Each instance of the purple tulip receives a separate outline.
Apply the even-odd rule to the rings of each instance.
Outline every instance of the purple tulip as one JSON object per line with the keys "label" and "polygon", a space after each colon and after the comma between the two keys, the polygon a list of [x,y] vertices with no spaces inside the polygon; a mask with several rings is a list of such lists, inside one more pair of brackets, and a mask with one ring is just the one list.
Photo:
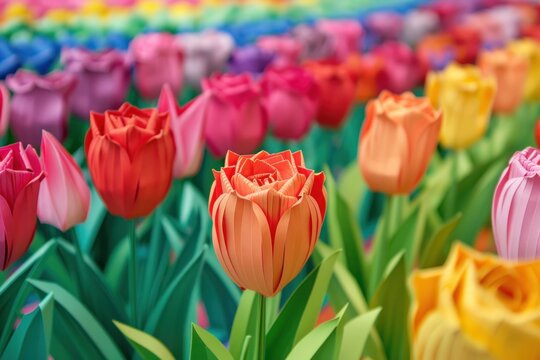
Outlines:
{"label": "purple tulip", "polygon": [[216,72],[222,72],[234,48],[234,40],[228,33],[215,31],[206,31],[198,33],[187,33],[178,35],[177,39],[184,51],[185,58],[184,63],[184,78],[187,84],[196,88],[200,88],[201,84],[201,80],[211,75]]}
{"label": "purple tulip", "polygon": [[123,102],[129,89],[130,81],[130,66],[126,55],[116,50],[106,50],[98,52],[94,52],[83,49],[72,48],[66,49],[62,52],[61,61],[65,68],[65,72],[71,74],[78,80],[71,101],[71,109],[74,114],[79,117],[85,119],[89,118],[90,111],[94,111],[102,113],[106,110],[118,108]]}
{"label": "purple tulip", "polygon": [[332,39],[330,35],[314,27],[311,27],[307,25],[299,25],[293,29],[291,35],[298,40],[302,48],[302,55],[301,57],[303,61],[308,60],[320,60],[329,58],[332,53]]}
{"label": "purple tulip", "polygon": [[42,130],[46,130],[62,141],[66,137],[70,97],[76,84],[76,79],[70,74],[63,72],[54,72],[43,76],[24,70],[20,70],[8,77],[5,83],[14,94],[11,100],[10,113],[11,127],[16,138],[25,144],[29,144],[35,147],[40,146]]}
{"label": "purple tulip", "polygon": [[274,57],[273,53],[255,46],[245,46],[247,47],[236,48],[229,63],[229,69],[231,73],[238,74],[248,72],[250,73],[259,74],[263,72],[268,65],[273,61]]}

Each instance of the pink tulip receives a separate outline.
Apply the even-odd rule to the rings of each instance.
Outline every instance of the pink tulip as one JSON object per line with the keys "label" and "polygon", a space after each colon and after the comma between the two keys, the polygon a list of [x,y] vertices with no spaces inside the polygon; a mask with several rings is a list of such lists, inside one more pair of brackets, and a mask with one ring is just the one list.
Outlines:
{"label": "pink tulip", "polygon": [[74,114],[83,119],[88,119],[91,111],[101,112],[113,108],[118,108],[123,102],[129,89],[130,81],[130,65],[127,59],[126,55],[116,50],[106,50],[98,52],[93,52],[85,49],[73,48],[65,48],[62,53],[61,60],[65,68],[66,72],[72,74],[77,80],[77,85],[73,93],[71,104],[71,109]]}
{"label": "pink tulip", "polygon": [[359,51],[363,32],[362,26],[356,20],[328,20],[324,19],[317,22],[316,27],[331,37],[333,41],[333,49],[334,57],[338,60],[344,60],[351,54]]}
{"label": "pink tulip", "polygon": [[40,221],[54,226],[64,232],[75,225],[85,221],[88,213],[90,202],[90,190],[87,184],[80,168],[72,157],[55,137],[47,131],[43,131],[41,146],[41,162],[46,175],[45,179],[41,183],[39,196],[37,213]]}
{"label": "pink tulip", "polygon": [[508,166],[504,171],[495,190],[492,208],[492,219],[493,233],[499,255],[504,258],[514,260],[518,259],[524,260],[540,258],[540,228],[537,221],[540,216],[540,149],[529,147],[524,150],[516,153],[510,160]]}
{"label": "pink tulip", "polygon": [[264,73],[261,84],[266,103],[266,107],[270,124],[276,137],[287,140],[299,140],[308,132],[315,117],[318,103],[318,87],[312,75],[304,69],[299,67],[287,67],[285,68],[270,68]]}
{"label": "pink tulip", "polygon": [[13,93],[10,106],[10,117],[11,127],[17,140],[36,147],[40,145],[42,128],[49,131],[62,141],[67,134],[67,127],[70,97],[76,83],[75,77],[64,72],[56,72],[43,76],[24,70],[19,70],[13,75],[8,76],[6,81],[7,85]]}
{"label": "pink tulip", "polygon": [[7,130],[9,123],[9,92],[3,83],[0,83],[0,136],[4,136]]}
{"label": "pink tulip", "polygon": [[206,112],[206,102],[207,94],[203,94],[194,99],[183,107],[179,107],[172,90],[169,85],[165,85],[163,88],[159,98],[157,107],[159,112],[168,112],[170,117],[170,128],[172,132],[176,148],[176,151],[173,166],[173,176],[176,178],[182,178],[195,175],[198,171],[201,165],[204,146],[204,124]]}
{"label": "pink tulip", "polygon": [[225,74],[223,75],[215,75],[203,81],[203,92],[208,94],[205,100],[206,107],[205,136],[209,149],[216,157],[223,157],[230,150],[242,154],[250,153],[257,149],[263,141],[267,127],[267,114],[262,102],[260,88],[250,75],[246,74],[235,75]]}
{"label": "pink tulip", "polygon": [[413,50],[405,44],[400,42],[389,41],[373,49],[372,54],[380,58],[383,62],[383,68],[378,79],[378,82],[380,90],[388,90],[398,94],[412,89],[419,84],[424,75],[420,62]]}
{"label": "pink tulip", "polygon": [[288,66],[298,64],[299,62],[302,51],[302,46],[300,42],[293,37],[283,36],[263,36],[257,40],[257,46],[265,50],[267,50],[276,54],[276,58],[273,60],[273,64],[277,66]]}
{"label": "pink tulip", "polygon": [[21,142],[0,147],[0,268],[4,270],[24,254],[32,241],[35,233],[37,216],[36,216],[38,196],[41,181],[44,176],[38,156],[32,146],[23,147]]}
{"label": "pink tulip", "polygon": [[139,35],[131,42],[130,51],[134,59],[135,69],[135,85],[143,97],[150,99],[157,98],[160,94],[162,85],[169,84],[177,96],[180,93],[183,80],[183,52],[179,43],[172,34],[164,33],[154,33],[150,34]]}

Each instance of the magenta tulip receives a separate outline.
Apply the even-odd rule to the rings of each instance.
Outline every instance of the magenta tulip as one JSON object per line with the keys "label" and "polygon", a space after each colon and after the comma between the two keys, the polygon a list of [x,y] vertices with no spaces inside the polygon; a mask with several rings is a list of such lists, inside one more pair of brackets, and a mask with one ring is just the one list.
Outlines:
{"label": "magenta tulip", "polygon": [[540,258],[540,228],[537,221],[540,216],[540,150],[530,147],[518,152],[510,159],[508,167],[504,171],[495,190],[492,208],[492,227],[498,253],[501,257],[514,260],[518,259],[525,260]]}
{"label": "magenta tulip", "polygon": [[55,72],[45,76],[41,76],[25,70],[20,70],[8,77],[6,82],[13,94],[10,107],[10,121],[13,132],[17,140],[35,147],[40,146],[42,130],[46,130],[62,141],[67,134],[67,126],[69,111],[69,101],[76,82],[73,76],[64,72]]}
{"label": "magenta tulip", "polygon": [[9,124],[10,108],[10,99],[9,92],[4,84],[0,82],[0,136],[4,136],[7,130]]}
{"label": "magenta tulip", "polygon": [[328,35],[332,38],[333,46],[333,55],[336,60],[344,60],[351,54],[359,51],[363,33],[363,29],[359,22],[352,20],[330,20],[325,19],[317,21],[316,27]]}
{"label": "magenta tulip", "polygon": [[312,75],[304,69],[299,67],[287,67],[285,68],[270,68],[265,72],[261,81],[262,88],[265,99],[269,122],[275,136],[285,140],[299,140],[308,132],[315,118],[318,104],[318,87]]}
{"label": "magenta tulip", "polygon": [[64,232],[75,225],[84,222],[88,213],[90,202],[90,190],[87,184],[80,168],[71,155],[54,136],[46,131],[43,131],[41,146],[41,162],[46,175],[45,179],[41,183],[38,201],[38,217],[42,223],[50,224]]}
{"label": "magenta tulip", "polygon": [[40,189],[40,183],[44,176],[38,156],[32,146],[23,147],[21,142],[1,147],[0,148],[0,267],[3,271],[25,253],[33,239],[36,227],[38,194]]}
{"label": "magenta tulip", "polygon": [[130,65],[126,55],[116,50],[106,50],[98,52],[92,52],[85,49],[71,48],[67,48],[62,51],[61,61],[63,64],[66,72],[72,74],[77,80],[77,85],[74,90],[71,102],[71,110],[77,116],[83,119],[89,119],[89,115],[91,111],[102,112],[109,109],[119,107],[123,102],[129,89],[130,81]]}
{"label": "magenta tulip", "polygon": [[206,106],[205,137],[210,151],[217,157],[224,157],[229,150],[242,154],[250,153],[257,149],[263,141],[267,127],[267,114],[262,102],[260,88],[250,75],[246,74],[235,75],[226,74],[216,75],[203,81],[203,92],[207,94],[205,102]]}
{"label": "magenta tulip", "polygon": [[182,178],[195,175],[198,171],[201,165],[204,146],[204,124],[207,107],[206,102],[207,94],[200,95],[184,106],[179,108],[172,90],[169,85],[165,85],[162,90],[157,106],[159,112],[168,112],[170,117],[170,127],[173,137],[176,149],[173,167],[173,176],[176,178]]}
{"label": "magenta tulip", "polygon": [[154,33],[139,35],[131,42],[130,51],[134,59],[135,73],[135,84],[141,95],[146,98],[153,99],[158,97],[164,84],[169,84],[177,96],[180,92],[182,87],[183,77],[183,52],[179,43],[176,39],[174,35],[166,33]]}

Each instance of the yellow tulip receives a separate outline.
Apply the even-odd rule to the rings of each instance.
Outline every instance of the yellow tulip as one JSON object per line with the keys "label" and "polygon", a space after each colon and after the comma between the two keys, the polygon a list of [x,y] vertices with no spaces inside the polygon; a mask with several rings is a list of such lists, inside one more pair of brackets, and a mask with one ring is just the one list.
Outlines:
{"label": "yellow tulip", "polygon": [[524,39],[520,40],[516,40],[509,44],[509,48],[515,53],[528,59],[529,65],[529,69],[527,79],[525,85],[525,99],[531,101],[536,101],[540,100],[540,43],[532,39]]}
{"label": "yellow tulip", "polygon": [[418,271],[412,274],[412,283],[415,299],[411,321],[414,359],[421,360],[515,359],[526,360],[540,359],[540,261],[516,263],[507,261],[492,255],[480,253],[456,243],[444,267]]}
{"label": "yellow tulip", "polygon": [[470,65],[463,66],[455,64],[451,64],[441,72],[429,72],[426,82],[426,94],[435,108],[440,108],[443,112],[443,119],[440,136],[440,144],[447,148],[456,149],[467,148],[481,138],[487,130],[496,88],[496,80],[491,76],[484,76],[477,67]]}

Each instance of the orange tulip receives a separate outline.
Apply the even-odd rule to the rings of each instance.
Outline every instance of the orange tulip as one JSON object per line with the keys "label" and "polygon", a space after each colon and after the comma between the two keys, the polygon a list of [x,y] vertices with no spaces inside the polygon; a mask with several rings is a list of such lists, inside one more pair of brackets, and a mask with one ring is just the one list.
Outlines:
{"label": "orange tulip", "polygon": [[516,54],[510,49],[502,49],[482,53],[479,58],[478,64],[481,70],[484,74],[493,76],[497,84],[497,88],[493,105],[493,111],[496,113],[513,113],[522,102],[528,73],[528,61],[526,58]]}
{"label": "orange tulip", "polygon": [[96,188],[111,213],[129,219],[148,215],[165,197],[171,184],[175,147],[172,135],[169,129],[169,113],[158,113],[158,109],[139,109],[125,102],[117,111],[109,110],[102,114],[92,112],[90,116],[90,127],[85,140],[85,149],[89,170]]}
{"label": "orange tulip", "polygon": [[298,274],[311,254],[319,236],[326,209],[326,192],[324,186],[324,174],[305,168],[302,151],[292,153],[289,150],[273,154],[262,151],[254,155],[241,155],[231,152],[227,154],[224,167],[219,171],[214,172],[215,179],[210,194],[209,209],[213,222],[213,243],[218,259],[231,279],[241,288],[253,290],[269,297],[275,295]]}
{"label": "orange tulip", "polygon": [[414,190],[424,174],[432,154],[436,147],[442,120],[442,115],[432,107],[427,98],[417,98],[411,93],[396,95],[384,90],[379,97],[369,102],[366,111],[366,119],[361,132],[359,147],[359,165],[363,176],[371,190],[383,192],[390,194],[407,194]]}

